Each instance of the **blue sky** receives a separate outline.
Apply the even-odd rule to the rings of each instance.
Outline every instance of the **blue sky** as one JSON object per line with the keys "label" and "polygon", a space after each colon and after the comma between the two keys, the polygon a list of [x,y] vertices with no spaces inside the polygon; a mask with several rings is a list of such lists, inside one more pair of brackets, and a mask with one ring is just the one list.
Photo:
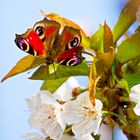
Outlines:
{"label": "blue sky", "polygon": [[[1,0],[0,17],[1,17],[0,28],[1,26],[0,41],[1,52],[0,59],[0,79],[14,66],[19,59],[27,55],[27,54],[23,52],[17,48],[14,42],[16,32],[17,33],[21,33],[25,32],[28,28],[33,26],[35,22],[43,18],[38,10],[41,9],[48,13],[55,12],[61,15],[74,21],[85,28],[90,29],[90,33],[94,33],[98,29],[99,25],[104,23],[105,20],[112,29],[118,18],[118,16],[125,0],[76,0],[39,0],[41,1],[33,0],[26,0],[22,1],[16,0]],[[9,79],[0,85],[0,140],[22,140],[21,136],[23,133],[31,130],[27,123],[27,119],[29,115],[25,100],[28,97],[37,93],[39,91],[42,81],[33,81],[26,79],[30,76],[27,72]],[[115,140],[120,140],[117,136]]]}

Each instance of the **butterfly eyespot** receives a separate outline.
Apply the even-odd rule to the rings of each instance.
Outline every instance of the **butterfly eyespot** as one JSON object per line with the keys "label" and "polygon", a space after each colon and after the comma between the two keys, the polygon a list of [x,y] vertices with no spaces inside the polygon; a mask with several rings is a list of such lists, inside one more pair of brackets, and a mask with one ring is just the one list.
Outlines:
{"label": "butterfly eyespot", "polygon": [[36,27],[35,31],[38,35],[39,36],[43,35],[45,30],[44,27],[40,26],[39,26],[37,27]]}
{"label": "butterfly eyespot", "polygon": [[67,61],[66,65],[69,66],[73,66],[78,64],[82,62],[81,61],[79,57],[74,57],[72,58],[68,61]]}
{"label": "butterfly eyespot", "polygon": [[69,48],[70,49],[74,47],[77,47],[78,46],[80,41],[79,38],[75,37],[74,36],[73,41],[72,39],[68,46]]}
{"label": "butterfly eyespot", "polygon": [[30,51],[29,50],[29,46],[28,42],[24,39],[20,38],[18,38],[17,44],[19,48],[26,52]]}

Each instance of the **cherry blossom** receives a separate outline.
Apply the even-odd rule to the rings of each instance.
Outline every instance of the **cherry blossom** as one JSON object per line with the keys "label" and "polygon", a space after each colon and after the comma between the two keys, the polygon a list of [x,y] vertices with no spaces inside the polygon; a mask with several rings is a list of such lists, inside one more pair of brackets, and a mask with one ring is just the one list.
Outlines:
{"label": "cherry blossom", "polygon": [[45,140],[45,137],[42,135],[35,133],[27,133],[22,136],[27,140]]}
{"label": "cherry blossom", "polygon": [[55,140],[59,140],[62,136],[65,129],[65,124],[61,117],[61,114],[58,113],[61,113],[61,104],[55,100],[55,98],[53,94],[49,93],[49,91],[40,91],[36,96],[32,97],[29,99],[27,99],[28,106],[32,109],[33,113],[32,111],[31,117],[28,120],[29,123],[31,127],[39,129],[43,131],[46,135]]}
{"label": "cherry blossom", "polygon": [[135,115],[140,115],[140,84],[133,86],[131,89],[129,97],[131,101],[136,103],[135,107],[133,108],[135,113],[137,114]]}
{"label": "cherry blossom", "polygon": [[102,102],[100,100],[96,99],[95,100],[95,106],[92,105],[89,98],[89,92],[87,91],[78,96],[76,100],[70,101],[64,104],[63,109],[64,109],[63,114],[63,118],[65,118],[67,123],[73,124],[72,125],[72,130],[74,134],[80,136],[84,134],[91,134],[93,131],[95,135],[98,133],[101,121],[102,114],[101,112],[102,106]]}

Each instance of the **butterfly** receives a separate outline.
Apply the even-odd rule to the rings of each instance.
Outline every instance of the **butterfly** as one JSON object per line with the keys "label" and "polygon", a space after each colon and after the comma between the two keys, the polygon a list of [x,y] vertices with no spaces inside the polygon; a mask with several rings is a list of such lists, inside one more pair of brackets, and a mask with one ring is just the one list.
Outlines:
{"label": "butterfly", "polygon": [[80,32],[80,30],[69,26],[65,26],[63,30],[61,30],[61,24],[53,20],[50,20],[46,18],[45,18],[42,20],[37,22],[33,27],[33,28],[28,29],[24,34],[20,35],[18,35],[16,34],[15,42],[18,47],[22,50],[32,55],[46,59],[47,64],[50,64],[54,62],[64,65],[69,66],[73,66],[78,64],[81,63],[84,58],[82,56],[82,52],[83,48],[84,47],[80,46],[82,38]]}

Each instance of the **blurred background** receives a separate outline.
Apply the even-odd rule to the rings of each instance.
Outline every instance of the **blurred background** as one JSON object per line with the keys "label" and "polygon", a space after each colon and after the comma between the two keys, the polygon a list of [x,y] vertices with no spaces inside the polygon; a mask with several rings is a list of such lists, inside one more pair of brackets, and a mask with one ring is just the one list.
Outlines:
{"label": "blurred background", "polygon": [[[86,33],[90,35],[96,32],[100,24],[104,24],[104,20],[112,28],[113,28],[119,16],[120,12],[127,0],[76,0],[43,0],[38,1],[34,0],[26,0],[22,1],[16,0],[1,0],[0,17],[1,18],[0,23],[1,32],[0,35],[0,49],[1,47],[0,56],[0,79],[2,79],[9,70],[15,65],[18,60],[27,55],[27,54],[17,48],[14,42],[16,32],[20,34],[25,32],[29,28],[33,26],[35,22],[39,21],[43,18],[39,10],[41,9],[47,13],[55,12],[62,16],[74,21],[78,24],[84,29]],[[29,116],[28,107],[27,109],[25,98],[29,97],[37,93],[39,91],[42,81],[33,81],[26,79],[32,74],[25,72],[25,73],[18,75],[7,80],[0,84],[0,140],[22,140],[24,139],[20,136],[24,133],[33,130],[29,126],[27,122]],[[115,133],[115,140],[126,140],[125,136],[117,129]],[[82,82],[85,83],[84,79]]]}

